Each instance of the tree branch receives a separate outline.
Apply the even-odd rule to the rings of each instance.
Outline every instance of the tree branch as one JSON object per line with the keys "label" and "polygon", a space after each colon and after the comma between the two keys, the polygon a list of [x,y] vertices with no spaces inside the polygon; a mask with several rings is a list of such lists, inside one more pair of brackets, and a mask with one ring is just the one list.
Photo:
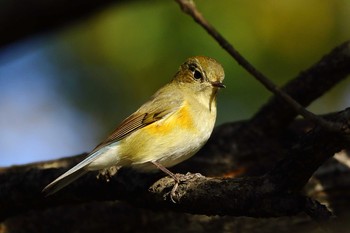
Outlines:
{"label": "tree branch", "polygon": [[[330,133],[318,128],[302,136],[290,157],[286,157],[269,174],[256,177],[243,177],[234,179],[205,177],[198,175],[190,175],[190,180],[179,184],[177,203],[172,203],[169,199],[169,193],[174,183],[172,179],[168,177],[157,180],[161,174],[142,174],[129,169],[122,169],[108,182],[96,180],[96,174],[91,173],[75,182],[70,186],[55,195],[45,198],[41,193],[41,189],[55,177],[62,173],[71,164],[77,161],[76,157],[62,160],[15,167],[1,170],[0,177],[1,184],[0,199],[0,218],[3,219],[29,210],[46,208],[59,205],[96,201],[124,200],[139,206],[155,209],[161,209],[165,208],[183,212],[211,215],[221,215],[265,217],[293,215],[307,209],[308,199],[297,194],[300,189],[310,177],[316,168],[347,144],[347,139],[339,135],[335,135],[330,138],[326,137]],[[348,124],[350,109],[337,114],[331,119],[342,124]],[[56,166],[60,168],[48,168],[48,167]]]}
{"label": "tree branch", "polygon": [[[338,133],[332,133],[320,127],[316,127],[299,140],[299,142],[286,150],[287,156],[272,169],[268,174],[271,175],[272,179],[278,179],[271,182],[281,185],[279,189],[292,192],[298,191],[302,189],[315,171],[324,163],[334,155],[334,154],[342,149],[346,148],[349,140],[349,134],[345,135]],[[350,119],[350,108],[326,118],[330,122],[336,122],[340,125],[344,125],[345,129],[349,127]]]}
{"label": "tree branch", "polygon": [[317,116],[311,112],[307,110],[285,92],[277,87],[275,84],[259,71],[250,63],[214,28],[202,15],[198,10],[195,5],[193,0],[176,0],[179,4],[182,10],[189,15],[201,26],[220,44],[222,48],[226,50],[242,67],[254,77],[269,90],[281,99],[283,100],[298,113],[305,118],[310,120],[330,131],[342,131],[342,126],[334,123],[325,121],[323,118]]}
{"label": "tree branch", "polygon": [[[348,41],[335,48],[312,66],[301,73],[281,88],[302,105],[306,107],[312,102],[317,99],[328,91],[338,83],[350,75],[350,41]],[[277,97],[273,96],[249,121],[249,122],[244,130],[251,131],[249,130],[254,129],[254,133],[267,136],[278,136],[283,131],[284,131],[297,115],[296,111]]]}

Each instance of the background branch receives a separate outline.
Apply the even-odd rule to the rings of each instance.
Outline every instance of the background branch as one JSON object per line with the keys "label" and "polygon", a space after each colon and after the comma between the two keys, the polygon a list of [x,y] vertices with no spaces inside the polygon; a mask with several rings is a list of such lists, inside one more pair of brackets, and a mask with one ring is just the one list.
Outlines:
{"label": "background branch", "polygon": [[[312,66],[301,73],[280,89],[287,93],[300,104],[306,107],[312,102],[320,97],[345,78],[350,74],[350,42],[348,40],[335,48]],[[285,130],[298,114],[294,109],[284,103],[280,98],[273,96],[250,120],[245,130],[254,129],[255,133],[273,136],[278,136],[280,132]]]}
{"label": "background branch", "polygon": [[291,97],[285,92],[281,90],[269,79],[261,72],[258,70],[246,59],[213,27],[202,15],[195,6],[194,1],[190,0],[176,0],[179,4],[181,8],[184,12],[188,14],[201,26],[220,44],[222,48],[226,50],[239,64],[262,84],[270,91],[283,100],[298,113],[305,118],[310,120],[320,125],[328,130],[333,131],[339,131],[343,130],[341,126],[334,123],[325,121],[322,117],[318,117],[314,114],[305,109],[305,108]]}

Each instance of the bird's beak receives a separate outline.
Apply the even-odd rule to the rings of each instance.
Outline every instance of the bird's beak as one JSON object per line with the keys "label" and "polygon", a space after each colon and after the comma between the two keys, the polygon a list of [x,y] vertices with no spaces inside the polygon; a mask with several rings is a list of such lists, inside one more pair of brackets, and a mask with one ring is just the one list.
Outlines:
{"label": "bird's beak", "polygon": [[226,87],[222,82],[216,81],[215,82],[211,82],[211,84],[213,87],[222,88],[226,88]]}

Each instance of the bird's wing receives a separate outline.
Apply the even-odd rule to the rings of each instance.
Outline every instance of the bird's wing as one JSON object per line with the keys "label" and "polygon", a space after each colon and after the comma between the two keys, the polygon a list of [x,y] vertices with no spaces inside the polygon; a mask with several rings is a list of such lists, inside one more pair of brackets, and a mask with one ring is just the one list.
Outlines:
{"label": "bird's wing", "polygon": [[179,94],[178,98],[174,98],[174,95],[170,98],[169,94],[162,92],[158,92],[157,98],[153,98],[140,107],[137,111],[125,119],[112,133],[91,152],[91,154],[97,151],[103,147],[110,144],[118,141],[124,138],[135,131],[146,126],[156,122],[164,118],[171,115],[175,112],[182,106],[184,99]]}

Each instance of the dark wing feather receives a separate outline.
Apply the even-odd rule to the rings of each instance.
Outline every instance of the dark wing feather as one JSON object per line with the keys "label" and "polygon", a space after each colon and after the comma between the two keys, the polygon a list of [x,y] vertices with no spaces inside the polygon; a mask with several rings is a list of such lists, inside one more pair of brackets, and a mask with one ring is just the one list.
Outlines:
{"label": "dark wing feather", "polygon": [[107,139],[103,142],[104,144],[112,141],[116,141],[120,140],[129,134],[137,129],[141,128],[141,127],[145,126],[144,119],[146,118],[147,114],[148,113],[143,113],[145,114],[134,114],[125,119],[113,132]]}

